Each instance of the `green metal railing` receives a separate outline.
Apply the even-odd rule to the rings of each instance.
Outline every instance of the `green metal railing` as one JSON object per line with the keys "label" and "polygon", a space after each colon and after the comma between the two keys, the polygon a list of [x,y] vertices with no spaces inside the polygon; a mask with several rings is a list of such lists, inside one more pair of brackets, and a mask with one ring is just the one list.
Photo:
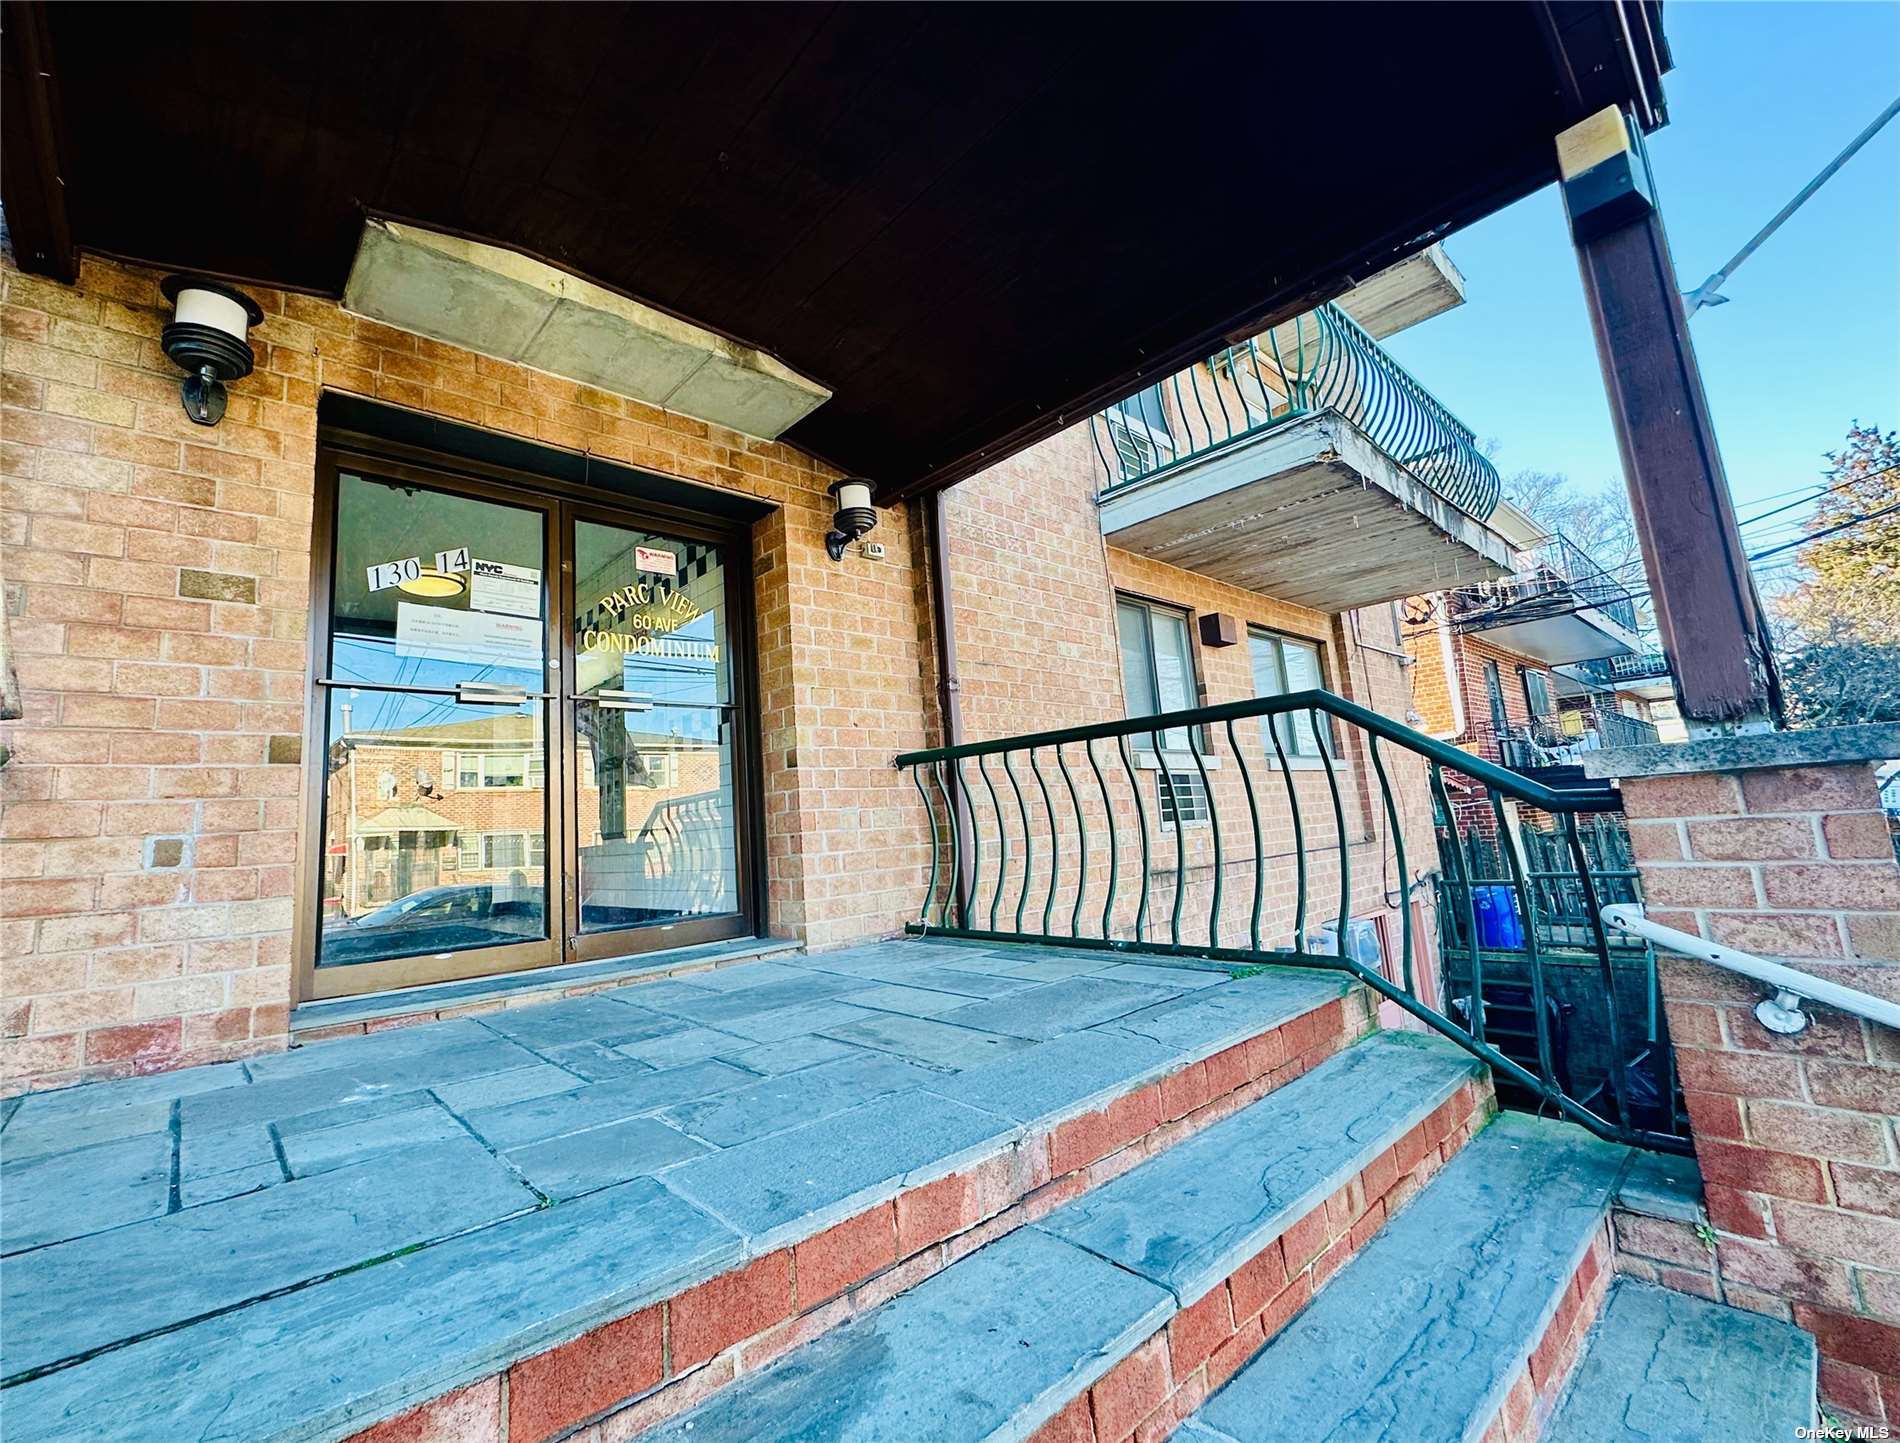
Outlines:
{"label": "green metal railing", "polygon": [[1339,308],[1329,304],[1155,384],[1092,417],[1091,429],[1104,475],[1103,496],[1254,437],[1295,418],[1331,410],[1357,425],[1379,448],[1444,499],[1482,521],[1498,506],[1502,483],[1493,465],[1479,450],[1473,433]]}
{"label": "green metal railing", "polygon": [[[1689,1151],[1679,1131],[1636,1126],[1626,1093],[1625,1051],[1596,873],[1577,819],[1619,808],[1611,793],[1566,793],[1545,787],[1325,691],[1312,691],[903,754],[893,763],[910,775],[929,818],[930,873],[912,933],[1203,958],[1245,966],[1268,963],[1343,971],[1479,1057],[1539,1102],[1609,1139],[1666,1151]],[[1596,1090],[1561,1085],[1547,1027],[1538,881],[1508,847],[1508,903],[1525,920],[1527,979],[1538,1013],[1535,1067],[1523,1066],[1487,1040],[1485,1008],[1471,1005],[1460,1022],[1415,924],[1411,896],[1437,861],[1433,822],[1454,813],[1449,776],[1465,805],[1481,797],[1503,834],[1512,803],[1553,817],[1574,862],[1597,977],[1602,1048],[1615,1062]],[[1445,863],[1462,881],[1471,997],[1486,996],[1476,887],[1455,847]],[[1354,918],[1367,912],[1396,913],[1396,963],[1356,955]],[[1353,889],[1376,874],[1386,878],[1382,889]],[[1645,1045],[1660,1041],[1651,1017]],[[1593,1108],[1578,1092],[1604,1099]]]}

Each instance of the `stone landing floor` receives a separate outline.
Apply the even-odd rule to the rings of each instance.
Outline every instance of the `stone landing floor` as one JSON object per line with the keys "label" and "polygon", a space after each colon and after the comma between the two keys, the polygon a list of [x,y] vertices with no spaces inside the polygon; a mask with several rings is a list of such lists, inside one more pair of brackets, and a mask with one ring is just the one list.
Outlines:
{"label": "stone landing floor", "polygon": [[[780,958],[543,1004],[309,1045],[284,1054],[39,1095],[6,1104],[0,1142],[1,1380],[31,1393],[121,1370],[162,1342],[171,1353],[194,1334],[212,1352],[263,1299],[268,1312],[315,1285],[377,1297],[445,1239],[532,1237],[537,1216],[637,1184],[713,1230],[767,1246],[775,1231],[807,1225],[811,1209],[758,1182],[789,1165],[843,1198],[854,1166],[925,1166],[1036,1109],[1034,1094],[1088,1071],[1114,1072],[1253,1025],[1249,1013],[1289,1014],[1341,995],[1344,979],[1314,972],[1235,980],[1222,968],[1084,951],[904,939],[806,957]],[[679,1239],[700,1265],[707,1238]],[[948,1116],[971,1137],[941,1136]],[[651,1239],[656,1267],[670,1244]]]}

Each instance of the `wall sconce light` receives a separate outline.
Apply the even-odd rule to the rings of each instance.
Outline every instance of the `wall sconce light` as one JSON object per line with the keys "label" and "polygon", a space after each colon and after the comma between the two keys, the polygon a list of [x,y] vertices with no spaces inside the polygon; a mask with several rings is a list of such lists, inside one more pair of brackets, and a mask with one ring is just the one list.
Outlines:
{"label": "wall sconce light", "polygon": [[161,347],[170,359],[188,373],[181,387],[182,408],[197,425],[216,426],[226,412],[227,398],[224,382],[248,375],[254,367],[254,354],[247,337],[249,328],[262,322],[263,312],[256,302],[236,289],[199,275],[175,274],[161,281],[161,293],[174,304],[174,318],[161,332]]}
{"label": "wall sconce light", "polygon": [[827,489],[837,502],[832,522],[832,529],[825,538],[826,551],[834,562],[842,560],[845,547],[869,533],[876,525],[877,517],[872,502],[873,487],[871,482],[862,478],[846,478],[835,482]]}

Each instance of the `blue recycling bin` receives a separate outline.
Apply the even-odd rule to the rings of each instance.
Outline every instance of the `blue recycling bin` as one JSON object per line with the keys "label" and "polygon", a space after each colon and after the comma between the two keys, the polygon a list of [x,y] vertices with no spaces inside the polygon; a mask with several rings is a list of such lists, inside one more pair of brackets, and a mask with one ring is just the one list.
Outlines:
{"label": "blue recycling bin", "polygon": [[1498,950],[1518,950],[1524,946],[1524,930],[1516,909],[1513,890],[1509,885],[1491,884],[1473,888],[1473,904],[1479,945],[1484,948]]}

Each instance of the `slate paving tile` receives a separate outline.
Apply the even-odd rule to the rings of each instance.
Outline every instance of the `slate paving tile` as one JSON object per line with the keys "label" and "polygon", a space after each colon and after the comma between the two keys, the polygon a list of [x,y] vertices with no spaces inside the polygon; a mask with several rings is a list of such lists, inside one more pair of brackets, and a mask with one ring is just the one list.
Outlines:
{"label": "slate paving tile", "polygon": [[360,1102],[348,1103],[298,1114],[278,1121],[275,1128],[282,1137],[289,1138],[305,1133],[334,1128],[348,1124],[358,1124],[407,1112],[433,1103],[428,1089],[413,1089],[377,1096]]}
{"label": "slate paving tile", "polygon": [[242,1304],[249,1299],[534,1206],[534,1196],[473,1139],[463,1138],[412,1149],[397,1164],[378,1160],[20,1254],[0,1272],[0,1303],[8,1322],[0,1347],[0,1373],[8,1377],[144,1333]]}
{"label": "slate paving tile", "polygon": [[276,1166],[276,1152],[267,1123],[251,1122],[228,1128],[217,1128],[198,1126],[180,1127],[179,1151],[181,1183],[267,1163]]}
{"label": "slate paving tile", "polygon": [[708,1151],[708,1146],[653,1118],[634,1118],[524,1146],[504,1154],[537,1189],[560,1201],[654,1172]]}
{"label": "slate paving tile", "polygon": [[1173,1303],[1161,1289],[1031,1229],[1022,1229],[982,1249],[869,1313],[850,1320],[767,1369],[741,1379],[689,1414],[662,1424],[653,1435],[654,1443],[893,1443],[899,1440],[1019,1440],[1034,1432],[1066,1401],[1076,1397],[1171,1315]]}
{"label": "slate paving tile", "polygon": [[244,1064],[232,1062],[206,1065],[146,1076],[34,1093],[22,1099],[8,1126],[30,1127],[57,1119],[67,1120],[120,1112],[128,1108],[167,1105],[176,1098],[247,1083]]}
{"label": "slate paving tile", "polygon": [[1029,1046],[1028,1040],[934,1020],[899,1015],[872,1013],[857,1021],[826,1029],[824,1036],[901,1056],[939,1068],[954,1070],[977,1065]]}
{"label": "slate paving tile", "polygon": [[150,1100],[107,1109],[76,1111],[65,1116],[29,1112],[23,1107],[5,1133],[0,1135],[0,1158],[17,1161],[141,1135],[168,1131],[173,1103],[167,1100]]}
{"label": "slate paving tile", "polygon": [[1084,976],[1071,978],[1021,992],[968,1005],[944,1015],[942,1020],[991,1032],[1040,1041],[1136,1012],[1179,994],[1161,988]]}
{"label": "slate paving tile", "polygon": [[884,1096],[821,1120],[692,1159],[666,1171],[667,1187],[744,1234],[751,1249],[759,1252],[823,1229],[892,1194],[906,1177],[927,1168],[930,1177],[941,1176],[996,1151],[1020,1134],[1020,1126],[990,1114],[916,1090]]}
{"label": "slate paving tile", "polygon": [[723,1058],[756,1074],[770,1076],[792,1072],[839,1058],[865,1054],[863,1049],[814,1035],[805,1035],[770,1043],[750,1045],[743,1039],[736,1044],[739,1049],[723,1054]]}
{"label": "slate paving tile", "polygon": [[1180,1059],[1172,1049],[1139,1037],[1078,1030],[932,1081],[928,1086],[935,1094],[1022,1122],[1060,1119],[1095,1109],[1115,1097],[1180,1066]]}
{"label": "slate paving tile", "polygon": [[388,1151],[467,1135],[458,1120],[425,1094],[420,1094],[422,1101],[408,1110],[362,1121],[284,1135],[281,1144],[294,1177],[300,1178],[334,1170]]}
{"label": "slate paving tile", "polygon": [[296,1046],[286,1051],[251,1059],[246,1065],[253,1082],[294,1076],[305,1076],[340,1066],[363,1067],[375,1062],[414,1057],[487,1040],[491,1035],[476,1019],[468,1018],[412,1025],[361,1036],[333,1039]]}
{"label": "slate paving tile", "polygon": [[485,1014],[480,1023],[491,1031],[536,1051],[589,1042],[599,1042],[611,1046],[669,1030],[675,1025],[641,1001],[621,1000],[619,993],[585,995],[556,1002]]}
{"label": "slate paving tile", "polygon": [[1219,987],[1185,995],[1117,1018],[1102,1027],[1141,1036],[1174,1047],[1188,1057],[1204,1056],[1237,1038],[1257,1034],[1345,994],[1351,984],[1339,974],[1278,967]]}
{"label": "slate paving tile", "polygon": [[7,1391],[6,1443],[70,1443],[78,1437],[128,1443],[252,1443],[265,1438],[341,1438],[480,1376],[654,1302],[737,1261],[742,1247],[733,1232],[649,1178],[636,1180],[545,1209],[130,1346],[97,1363],[61,1370]]}
{"label": "slate paving tile", "polygon": [[1227,972],[1155,964],[1123,963],[1089,974],[1105,980],[1138,983],[1175,991],[1195,990],[1223,984],[1230,980]]}
{"label": "slate paving tile", "polygon": [[525,1049],[492,1035],[486,1039],[412,1055],[375,1059],[363,1065],[348,1064],[302,1076],[278,1078],[183,1098],[179,1106],[183,1127],[232,1127],[247,1122],[285,1122],[302,1114],[342,1105],[364,1103],[396,1094],[513,1069],[541,1060]]}
{"label": "slate paving tile", "polygon": [[282,1183],[286,1180],[280,1165],[274,1160],[193,1179],[180,1179],[180,1207],[190,1208],[258,1191]]}
{"label": "slate paving tile", "polygon": [[669,1108],[660,1116],[689,1134],[723,1147],[813,1121],[887,1093],[921,1086],[942,1076],[889,1055],[865,1052],[853,1057],[754,1082],[716,1095]]}
{"label": "slate paving tile", "polygon": [[1447,1041],[1406,1033],[1374,1035],[1264,1098],[1052,1212],[1038,1226],[1192,1301],[1245,1264],[1295,1221],[1309,1213],[1481,1071],[1476,1061]]}
{"label": "slate paving tile", "polygon": [[932,1017],[969,1005],[972,1000],[969,995],[933,990],[921,986],[886,984],[847,994],[844,1000],[855,1006],[919,1017]]}
{"label": "slate paving tile", "polygon": [[993,972],[999,975],[1041,982],[1054,982],[1085,975],[1099,968],[1101,954],[1080,951],[1066,956],[1052,956],[1025,960],[1001,956],[985,959],[981,966],[954,961],[943,964],[950,967]]}
{"label": "slate paving tile", "polygon": [[723,1018],[717,1023],[720,1029],[757,1042],[773,1042],[824,1031],[879,1014],[840,1002],[825,1001],[807,1005],[764,1011],[750,1016]]}
{"label": "slate paving tile", "polygon": [[708,1028],[691,1027],[683,1031],[627,1044],[613,1050],[651,1067],[664,1068],[724,1055],[746,1045],[747,1040],[730,1033]]}
{"label": "slate paving tile", "polygon": [[9,1254],[163,1215],[168,1205],[172,1155],[170,1133],[136,1135],[67,1152],[42,1155],[23,1160],[0,1158],[0,1250]]}
{"label": "slate paving tile", "polygon": [[655,981],[643,982],[612,990],[604,995],[623,1003],[651,1010],[666,1011],[668,1003],[701,1000],[717,994],[714,990],[697,986],[685,979],[670,978]]}
{"label": "slate paving tile", "polygon": [[645,1114],[756,1080],[753,1074],[723,1062],[709,1061],[672,1069],[649,1070],[635,1076],[598,1083],[569,1092],[526,1100],[501,1107],[470,1111],[463,1120],[491,1145],[503,1150]]}
{"label": "slate paving tile", "polygon": [[652,1069],[645,1063],[618,1050],[618,1046],[599,1042],[585,1042],[545,1050],[544,1055],[549,1063],[573,1074],[587,1082],[600,1082],[632,1076]]}
{"label": "slate paving tile", "polygon": [[713,969],[706,972],[693,974],[692,986],[721,993],[733,992],[776,983],[796,982],[801,979],[803,969],[776,961],[764,961]]}
{"label": "slate paving tile", "polygon": [[1036,979],[998,976],[992,974],[958,970],[944,965],[919,968],[904,975],[902,980],[905,985],[958,994],[973,998],[983,998],[1005,996],[1039,984]]}
{"label": "slate paving tile", "polygon": [[834,976],[796,969],[800,974],[795,979],[725,992],[717,992],[704,997],[663,1004],[663,1010],[672,1015],[702,1025],[731,1030],[729,1024],[770,1014],[818,1004],[864,985],[843,976]]}
{"label": "slate paving tile", "polygon": [[529,1066],[484,1076],[457,1083],[445,1083],[431,1089],[445,1105],[458,1112],[496,1106],[575,1089],[585,1084],[586,1079],[553,1064],[537,1062]]}
{"label": "slate paving tile", "polygon": [[1198,1415],[1204,1425],[1235,1437],[1255,1436],[1262,1418],[1298,1419],[1303,1436],[1447,1439],[1473,1437],[1493,1413],[1599,1228],[1628,1150],[1593,1138],[1572,1125],[1506,1112],[1484,1129],[1330,1281],[1324,1291],[1209,1400]]}

